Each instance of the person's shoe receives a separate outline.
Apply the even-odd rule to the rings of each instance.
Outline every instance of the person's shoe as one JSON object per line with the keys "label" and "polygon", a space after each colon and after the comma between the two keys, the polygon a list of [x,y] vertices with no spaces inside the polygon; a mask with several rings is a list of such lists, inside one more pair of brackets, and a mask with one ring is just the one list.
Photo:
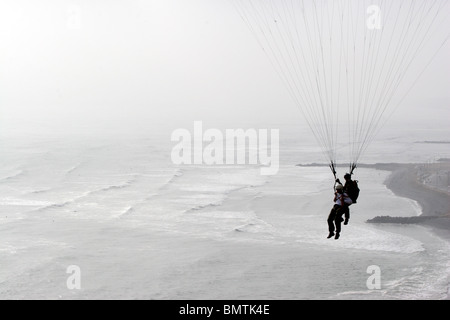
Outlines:
{"label": "person's shoe", "polygon": [[339,239],[340,235],[339,233],[336,233],[335,238],[336,240]]}
{"label": "person's shoe", "polygon": [[344,222],[344,225],[348,225],[349,221],[347,218]]}
{"label": "person's shoe", "polygon": [[330,232],[327,238],[327,239],[331,238],[336,234],[334,232]]}

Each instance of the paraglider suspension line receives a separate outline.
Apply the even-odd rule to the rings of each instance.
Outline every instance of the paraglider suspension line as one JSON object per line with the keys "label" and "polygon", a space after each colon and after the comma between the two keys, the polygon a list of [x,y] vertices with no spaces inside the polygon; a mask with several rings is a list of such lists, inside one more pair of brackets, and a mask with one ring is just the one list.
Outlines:
{"label": "paraglider suspension line", "polygon": [[332,161],[330,165],[329,166],[334,176],[334,180],[338,179],[337,178],[337,173],[335,167],[336,169],[336,164]]}
{"label": "paraglider suspension line", "polygon": [[357,164],[355,163],[351,163],[350,166],[350,175],[353,175],[354,171],[357,167]]}

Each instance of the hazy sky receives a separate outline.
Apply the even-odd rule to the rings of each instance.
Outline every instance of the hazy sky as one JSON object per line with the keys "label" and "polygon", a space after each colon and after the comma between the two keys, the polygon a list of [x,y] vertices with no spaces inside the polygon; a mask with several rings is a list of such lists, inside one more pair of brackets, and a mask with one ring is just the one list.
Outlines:
{"label": "hazy sky", "polygon": [[[274,123],[299,121],[301,116],[260,48],[228,0],[82,0],[0,0],[0,124],[3,130],[27,131],[31,129],[76,131],[87,130],[130,131],[163,123],[170,125],[197,120],[223,119],[230,123]],[[400,119],[409,125],[437,121],[449,116],[450,89],[450,43],[447,44],[396,113],[392,123]],[[447,18],[447,31],[450,26]]]}

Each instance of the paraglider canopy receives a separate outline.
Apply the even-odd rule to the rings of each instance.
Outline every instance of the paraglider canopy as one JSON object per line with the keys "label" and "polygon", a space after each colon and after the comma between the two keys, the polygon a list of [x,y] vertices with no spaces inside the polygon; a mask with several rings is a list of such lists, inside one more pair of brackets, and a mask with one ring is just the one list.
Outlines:
{"label": "paraglider canopy", "polygon": [[448,0],[258,0],[230,0],[264,51],[311,130],[335,177],[337,164],[341,158],[350,165],[350,175],[354,172],[361,157],[391,113],[404,99],[419,77],[448,39],[449,33],[435,37],[436,30],[442,20],[450,17]]}

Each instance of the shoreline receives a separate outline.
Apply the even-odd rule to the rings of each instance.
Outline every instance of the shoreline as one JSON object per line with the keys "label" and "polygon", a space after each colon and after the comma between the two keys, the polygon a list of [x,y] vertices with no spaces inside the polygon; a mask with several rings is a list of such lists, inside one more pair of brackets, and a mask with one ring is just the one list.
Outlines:
{"label": "shoreline", "polygon": [[[424,179],[421,173],[423,167],[426,166],[426,169],[434,174],[440,170],[444,169],[447,175],[450,171],[450,162],[445,162],[443,166],[441,163],[433,164],[406,164],[390,168],[391,172],[385,182],[386,187],[392,191],[395,195],[408,198],[417,201],[421,207],[422,214],[411,221],[416,224],[430,227],[434,234],[450,243],[450,193],[445,191],[434,185],[428,185],[424,183]],[[447,289],[447,295],[446,300],[450,300],[450,282]]]}
{"label": "shoreline", "polygon": [[421,171],[424,165],[430,171],[435,172],[444,166],[450,167],[448,163],[443,164],[395,164],[391,165],[377,164],[372,167],[379,170],[386,170],[391,172],[385,182],[386,187],[392,191],[397,196],[411,199],[418,202],[421,207],[421,215],[402,218],[396,218],[395,216],[385,217],[377,217],[367,222],[374,223],[411,223],[430,226],[436,234],[450,241],[450,194],[431,185],[426,185],[423,181],[423,177],[421,177]]}

